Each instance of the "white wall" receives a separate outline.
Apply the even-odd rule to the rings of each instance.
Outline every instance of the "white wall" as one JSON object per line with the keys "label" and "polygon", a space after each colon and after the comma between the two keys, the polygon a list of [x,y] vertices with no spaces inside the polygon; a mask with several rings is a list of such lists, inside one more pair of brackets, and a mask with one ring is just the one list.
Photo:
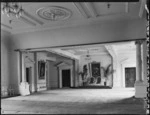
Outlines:
{"label": "white wall", "polygon": [[51,30],[47,30],[38,32],[27,32],[29,33],[18,34],[14,35],[14,39],[13,39],[17,45],[17,48],[34,48],[41,47],[54,46],[69,45],[78,44],[93,43],[104,42],[126,40],[142,38],[146,38],[146,29],[145,24],[146,26],[146,20],[141,20],[143,19],[139,20],[135,20],[119,21],[112,21],[98,24],[90,25],[85,25],[73,27],[63,28]]}
{"label": "white wall", "polygon": [[11,34],[5,31],[1,30],[1,86],[4,86],[6,89],[10,84],[12,83],[10,83],[12,79],[11,79],[10,75],[11,77],[10,70],[10,58],[11,58],[10,56],[11,52],[10,45],[10,41],[11,37],[10,39]]}
{"label": "white wall", "polygon": [[49,81],[50,85],[50,89],[57,88],[58,88],[59,83],[58,85],[59,82],[58,79],[58,71],[56,66],[54,65],[57,63],[53,62],[50,61],[49,64],[49,79],[50,77]]}

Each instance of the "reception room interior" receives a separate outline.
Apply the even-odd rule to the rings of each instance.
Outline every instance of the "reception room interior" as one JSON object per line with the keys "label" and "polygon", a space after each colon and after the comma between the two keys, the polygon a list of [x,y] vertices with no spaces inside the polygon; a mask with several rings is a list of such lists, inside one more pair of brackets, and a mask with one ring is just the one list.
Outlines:
{"label": "reception room interior", "polygon": [[102,114],[106,113],[111,114],[120,114],[124,113],[135,114],[146,114],[146,103],[144,100],[147,96],[147,88],[148,84],[147,77],[147,52],[148,48],[147,43],[147,9],[146,0],[140,0],[133,2],[17,2],[9,3],[1,2],[1,89],[2,113],[29,113],[68,114],[74,113],[78,114],[87,113]]}

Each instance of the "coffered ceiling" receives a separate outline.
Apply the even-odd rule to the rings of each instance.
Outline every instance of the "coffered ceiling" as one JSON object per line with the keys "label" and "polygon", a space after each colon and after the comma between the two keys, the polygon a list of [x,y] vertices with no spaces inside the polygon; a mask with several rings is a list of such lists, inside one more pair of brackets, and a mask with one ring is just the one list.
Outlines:
{"label": "coffered ceiling", "polygon": [[[134,19],[143,18],[144,14],[144,5],[146,0],[139,0],[139,2],[133,2],[135,3],[129,2],[130,3],[122,2],[93,2],[79,2],[81,3],[75,2],[56,2],[58,3],[52,2],[33,2],[19,3],[23,6],[24,11],[23,15],[18,19],[12,15],[13,16],[7,17],[7,15],[1,13],[1,28],[11,32],[14,34],[17,33],[33,31],[38,31],[46,29],[50,29],[63,27],[67,27],[85,24],[88,24],[101,23],[105,21],[120,20],[127,20]],[[55,20],[51,19],[53,18],[57,19]],[[1,7],[2,9],[2,5],[1,3]]]}
{"label": "coffered ceiling", "polygon": [[75,55],[81,56],[82,55],[88,55],[86,54],[93,55],[98,55],[109,54],[108,49],[107,51],[106,45],[109,46],[111,46],[114,51],[116,54],[117,55],[119,56],[124,55],[122,56],[127,55],[129,58],[130,56],[128,55],[132,54],[135,55],[136,51],[136,49],[135,42],[131,41],[127,42],[116,43],[102,44],[93,45],[79,46],[70,47],[62,48],[58,48],[61,49],[63,51],[65,51],[71,53]]}
{"label": "coffered ceiling", "polygon": [[69,48],[63,49],[61,50],[67,51],[74,54],[75,55],[80,55],[78,56],[90,54],[91,55],[95,55],[108,54],[108,52],[104,45],[98,45],[100,46],[92,45],[90,46],[84,46],[86,47],[83,46],[79,48],[75,47],[73,48]]}

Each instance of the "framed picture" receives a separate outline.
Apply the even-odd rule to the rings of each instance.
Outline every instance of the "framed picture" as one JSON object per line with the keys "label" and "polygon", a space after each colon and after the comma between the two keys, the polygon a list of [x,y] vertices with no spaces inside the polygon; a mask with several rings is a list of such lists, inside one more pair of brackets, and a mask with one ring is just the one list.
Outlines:
{"label": "framed picture", "polygon": [[92,77],[98,78],[96,77],[100,77],[101,73],[100,72],[100,62],[93,62],[91,63]]}
{"label": "framed picture", "polygon": [[46,62],[42,61],[38,61],[38,69],[39,79],[45,79],[45,70]]}

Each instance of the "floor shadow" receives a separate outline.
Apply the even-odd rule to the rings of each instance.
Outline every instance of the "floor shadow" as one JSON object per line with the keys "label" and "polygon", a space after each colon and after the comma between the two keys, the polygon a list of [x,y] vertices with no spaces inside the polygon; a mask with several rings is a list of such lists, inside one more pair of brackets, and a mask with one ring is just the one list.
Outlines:
{"label": "floor shadow", "polygon": [[132,97],[123,99],[121,100],[115,101],[111,103],[118,104],[143,104],[144,102],[145,101],[141,98],[135,98],[133,95]]}
{"label": "floor shadow", "polygon": [[106,86],[96,86],[92,85],[94,86],[85,86],[73,87],[71,88],[78,89],[112,89],[112,87]]}

